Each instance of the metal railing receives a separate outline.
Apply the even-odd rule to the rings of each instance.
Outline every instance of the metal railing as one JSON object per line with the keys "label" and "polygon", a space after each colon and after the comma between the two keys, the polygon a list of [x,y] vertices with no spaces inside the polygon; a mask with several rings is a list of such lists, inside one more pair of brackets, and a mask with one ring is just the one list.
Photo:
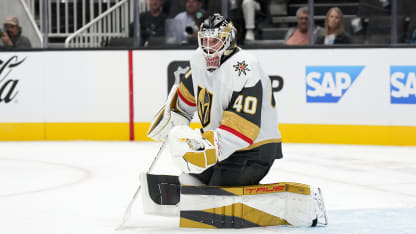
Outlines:
{"label": "metal railing", "polygon": [[129,0],[121,0],[116,4],[108,9],[97,17],[88,23],[68,37],[65,41],[65,47],[71,47],[82,48],[86,47],[90,48],[93,47],[101,47],[104,43],[108,42],[111,38],[122,37],[129,37]]}
{"label": "metal railing", "polygon": [[47,38],[66,38],[79,30],[92,21],[106,12],[111,8],[114,9],[113,7],[121,2],[130,6],[128,10],[123,10],[122,14],[125,15],[114,16],[111,20],[116,21],[111,23],[116,25],[117,18],[124,18],[127,16],[130,21],[133,21],[133,1],[138,1],[140,13],[149,9],[149,4],[148,0],[79,0],[19,0],[25,2],[29,12],[37,26],[40,32],[47,35]]}
{"label": "metal railing", "polygon": [[40,30],[39,25],[36,24],[36,21],[30,7],[27,4],[28,1],[26,0],[20,0],[21,3],[25,11],[26,15],[30,16],[28,17],[33,28],[34,28],[36,35],[38,38],[40,42],[40,44],[43,44],[43,39],[42,34]]}

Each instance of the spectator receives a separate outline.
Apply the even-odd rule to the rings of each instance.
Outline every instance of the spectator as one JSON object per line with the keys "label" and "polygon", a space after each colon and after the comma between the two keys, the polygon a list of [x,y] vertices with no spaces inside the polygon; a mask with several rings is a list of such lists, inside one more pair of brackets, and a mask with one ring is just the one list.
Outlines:
{"label": "spectator", "polygon": [[4,31],[0,32],[0,37],[2,44],[3,42],[3,47],[8,48],[31,48],[31,44],[30,40],[26,37],[22,35],[22,29],[19,24],[17,17],[11,16],[10,16],[5,19],[4,24]]}
{"label": "spectator", "polygon": [[246,33],[245,36],[245,40],[249,41],[251,40],[255,40],[255,35],[254,31],[255,27],[255,12],[260,10],[260,4],[254,0],[243,0],[242,3],[242,8],[245,24]]}
{"label": "spectator", "polygon": [[140,42],[141,46],[147,47],[149,45],[159,45],[164,43],[165,35],[165,25],[167,16],[162,10],[163,0],[149,0],[150,10],[140,14],[140,38],[141,38]]}
{"label": "spectator", "polygon": [[[276,11],[277,7],[279,11],[284,9],[280,9],[280,5],[278,6],[270,0],[242,0],[241,5],[242,12],[244,20],[245,26],[244,30],[245,32],[245,40],[250,41],[255,39],[255,30],[261,22],[265,22],[265,21],[270,14],[270,7],[273,6]],[[230,0],[230,2],[234,4],[230,4],[231,6],[236,4],[237,0]],[[276,0],[279,1],[287,1],[285,0]]]}
{"label": "spectator", "polygon": [[185,11],[180,13],[175,16],[173,20],[170,20],[167,26],[167,43],[172,44],[192,44],[196,42],[197,38],[197,34],[199,26],[204,19],[205,13],[202,9],[202,0],[186,0]]}
{"label": "spectator", "polygon": [[[308,45],[309,43],[308,32],[308,27],[309,13],[308,8],[304,7],[302,7],[297,10],[296,16],[297,20],[297,26],[298,27],[289,29],[285,37],[285,41],[287,45]],[[322,28],[318,26],[314,28],[312,42],[311,44],[314,44],[318,36],[324,32],[322,32]]]}
{"label": "spectator", "polygon": [[336,7],[329,9],[325,20],[325,31],[324,35],[319,36],[317,40],[316,44],[323,44],[327,45],[338,44],[349,44],[351,43],[351,39],[349,35],[344,31],[344,16],[340,8]]}
{"label": "spectator", "polygon": [[[237,30],[237,34],[236,41],[237,39],[237,44],[244,44],[245,36],[245,27],[244,18],[241,6],[243,0],[229,0],[228,4],[229,10],[229,15],[230,19],[233,23],[234,26]],[[216,12],[210,11],[210,15],[211,14],[222,12],[217,10]],[[209,5],[210,4],[216,1],[209,1]],[[211,9],[210,7],[207,9]]]}

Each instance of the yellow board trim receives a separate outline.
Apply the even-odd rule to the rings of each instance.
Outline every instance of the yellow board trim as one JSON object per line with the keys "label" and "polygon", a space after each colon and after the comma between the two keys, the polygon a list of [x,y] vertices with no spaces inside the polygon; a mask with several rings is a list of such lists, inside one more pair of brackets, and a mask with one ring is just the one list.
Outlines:
{"label": "yellow board trim", "polygon": [[104,140],[129,141],[129,123],[45,123],[46,140]]}
{"label": "yellow board trim", "polygon": [[3,141],[18,141],[39,140],[44,140],[45,138],[45,128],[44,123],[0,123],[0,140]]}
{"label": "yellow board trim", "polygon": [[[388,145],[409,146],[416,146],[416,126],[380,126],[358,125],[336,125],[314,124],[279,124],[283,143],[315,143],[338,144]],[[25,123],[0,123],[0,141],[17,141],[40,140],[129,140],[129,124],[127,123]],[[152,141],[147,136],[147,132],[150,126],[150,122],[138,122],[134,125],[136,141]],[[191,128],[201,128],[200,123],[191,123]]]}
{"label": "yellow board trim", "polygon": [[129,140],[129,123],[0,123],[0,141],[21,141],[44,140],[111,140],[124,141]]}
{"label": "yellow board trim", "polygon": [[301,143],[316,143],[339,144],[352,144],[375,145],[387,145],[410,146],[416,146],[416,126],[390,126],[356,125],[336,125],[314,124],[279,124],[279,128],[282,136],[282,142]]}
{"label": "yellow board trim", "polygon": [[[152,139],[147,137],[147,132],[150,126],[150,123],[136,123],[134,124],[135,140],[138,141],[152,141]],[[196,128],[200,128],[202,127],[200,123],[192,123],[191,122],[190,127],[194,129]]]}

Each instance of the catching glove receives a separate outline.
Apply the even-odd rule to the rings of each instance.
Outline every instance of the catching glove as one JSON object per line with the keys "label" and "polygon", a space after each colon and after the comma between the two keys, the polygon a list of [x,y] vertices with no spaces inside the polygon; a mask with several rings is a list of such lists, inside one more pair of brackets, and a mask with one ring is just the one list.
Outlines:
{"label": "catching glove", "polygon": [[192,130],[189,126],[176,126],[169,132],[168,145],[174,164],[180,168],[184,173],[194,173],[198,174],[201,173],[210,167],[216,164],[220,155],[220,151],[218,147],[218,142],[217,133],[213,131],[207,131],[201,135],[199,129]]}

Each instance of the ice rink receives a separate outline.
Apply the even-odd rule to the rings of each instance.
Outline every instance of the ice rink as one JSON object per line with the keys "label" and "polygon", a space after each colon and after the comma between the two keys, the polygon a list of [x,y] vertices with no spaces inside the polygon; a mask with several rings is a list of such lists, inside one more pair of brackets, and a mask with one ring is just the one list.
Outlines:
{"label": "ice rink", "polygon": [[[284,159],[276,161],[269,175],[261,183],[289,181],[318,185],[322,188],[329,219],[329,226],[312,228],[270,227],[232,230],[192,229],[179,229],[178,218],[168,218],[142,215],[140,196],[133,208],[133,213],[125,228],[120,231],[114,231],[120,222],[126,208],[139,183],[138,176],[140,172],[146,171],[161,143],[129,142],[73,142],[0,142],[0,234],[67,234],[166,233],[294,233],[370,233],[381,234],[416,233],[416,147],[364,146],[341,145],[283,144]],[[155,173],[178,174],[177,170],[171,167],[169,156],[165,153],[157,165]]]}

